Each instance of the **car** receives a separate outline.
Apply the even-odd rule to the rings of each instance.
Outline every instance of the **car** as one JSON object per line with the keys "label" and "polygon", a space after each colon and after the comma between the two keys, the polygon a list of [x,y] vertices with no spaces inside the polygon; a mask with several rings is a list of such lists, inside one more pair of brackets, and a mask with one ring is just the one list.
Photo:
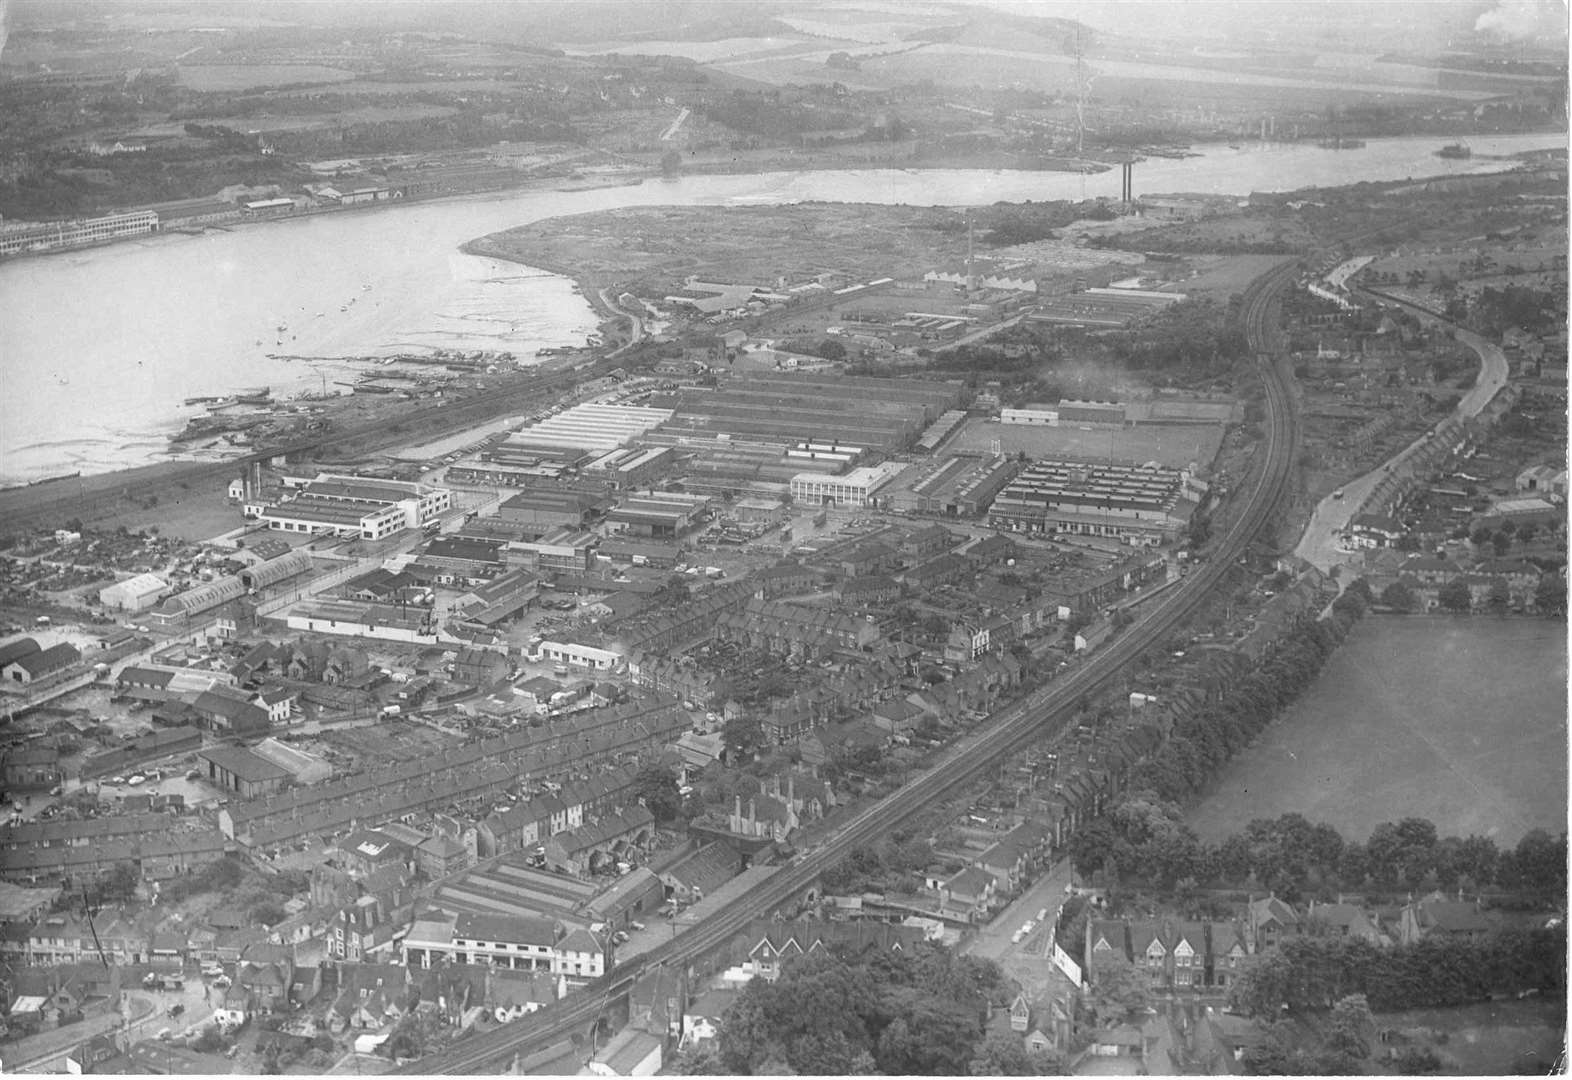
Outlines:
{"label": "car", "polygon": [[137,786],[145,782],[146,778],[139,774],[128,777],[126,782],[128,786]]}
{"label": "car", "polygon": [[229,988],[232,984],[232,980],[226,975],[221,975],[213,980],[213,985],[218,988],[223,989]]}
{"label": "car", "polygon": [[169,1027],[163,1027],[157,1033],[156,1038],[162,1041],[166,1041],[172,1036],[172,1029]]}
{"label": "car", "polygon": [[630,926],[637,931],[642,931],[646,929],[645,924],[637,921],[631,921]]}

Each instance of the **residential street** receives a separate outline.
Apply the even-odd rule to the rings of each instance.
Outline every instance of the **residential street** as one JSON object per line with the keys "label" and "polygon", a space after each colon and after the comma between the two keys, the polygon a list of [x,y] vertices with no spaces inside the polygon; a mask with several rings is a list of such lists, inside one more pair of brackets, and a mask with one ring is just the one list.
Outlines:
{"label": "residential street", "polygon": [[[1389,473],[1402,476],[1409,458],[1424,440],[1423,436],[1382,466],[1343,485],[1341,498],[1329,495],[1317,506],[1295,552],[1323,571],[1350,560],[1351,554],[1339,547],[1339,538],[1371,493]],[[1466,418],[1475,417],[1507,381],[1508,363],[1500,347],[1474,333],[1457,328],[1456,339],[1475,351],[1481,357],[1481,370],[1475,384],[1460,401],[1454,415]],[[1434,317],[1414,312],[1424,322],[1434,325],[1449,325]]]}

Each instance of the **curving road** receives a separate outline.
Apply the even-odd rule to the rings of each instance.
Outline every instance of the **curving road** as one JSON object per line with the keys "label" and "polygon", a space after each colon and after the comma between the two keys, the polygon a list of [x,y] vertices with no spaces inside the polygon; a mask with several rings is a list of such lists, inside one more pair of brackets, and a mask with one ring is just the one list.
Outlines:
{"label": "curving road", "polygon": [[[1339,539],[1346,531],[1353,517],[1363,512],[1366,503],[1386,479],[1407,476],[1411,459],[1431,437],[1434,427],[1379,467],[1342,485],[1342,498],[1330,494],[1318,504],[1294,553],[1324,571],[1353,559],[1353,555],[1339,546]],[[1507,383],[1509,368],[1502,348],[1482,336],[1455,326],[1425,307],[1376,290],[1365,290],[1385,301],[1404,307],[1425,323],[1452,329],[1458,341],[1473,350],[1480,357],[1480,372],[1473,387],[1468,390],[1451,415],[1452,419],[1468,419],[1476,416]]]}
{"label": "curving road", "polygon": [[1298,418],[1275,328],[1276,296],[1297,269],[1290,262],[1257,280],[1245,294],[1245,322],[1268,398],[1266,449],[1234,525],[1217,541],[1209,559],[1152,605],[1148,613],[1071,673],[996,714],[987,725],[948,750],[933,767],[841,827],[818,846],[746,892],[702,924],[620,967],[571,996],[491,1032],[467,1037],[442,1052],[404,1067],[405,1074],[465,1074],[506,1069],[517,1054],[529,1054],[590,1027],[643,972],[660,964],[683,964],[724,944],[754,918],[794,899],[855,847],[884,834],[969,785],[1008,753],[1062,730],[1082,697],[1103,687],[1146,650],[1159,644],[1211,595],[1280,502],[1287,487],[1298,442]]}

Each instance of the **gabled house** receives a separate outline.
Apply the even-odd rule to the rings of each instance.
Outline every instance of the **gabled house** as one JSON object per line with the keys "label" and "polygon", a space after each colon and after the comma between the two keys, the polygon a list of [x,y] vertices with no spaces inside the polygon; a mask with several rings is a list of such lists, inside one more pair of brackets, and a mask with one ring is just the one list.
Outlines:
{"label": "gabled house", "polygon": [[1247,911],[1247,940],[1251,952],[1257,953],[1276,946],[1287,935],[1300,933],[1302,921],[1294,908],[1274,895],[1250,901]]}
{"label": "gabled house", "polygon": [[1355,905],[1346,903],[1318,903],[1311,901],[1302,925],[1303,933],[1357,939],[1373,944],[1381,944],[1381,935],[1375,924],[1365,912]]}
{"label": "gabled house", "polygon": [[1207,980],[1209,984],[1221,988],[1230,987],[1238,976],[1248,950],[1245,939],[1238,926],[1225,922],[1210,923],[1210,936],[1209,949],[1210,969]]}
{"label": "gabled house", "polygon": [[1400,913],[1399,926],[1400,941],[1404,944],[1412,944],[1422,940],[1467,941],[1478,940],[1488,935],[1492,928],[1491,922],[1476,903],[1435,898],[1428,898],[1406,904]]}

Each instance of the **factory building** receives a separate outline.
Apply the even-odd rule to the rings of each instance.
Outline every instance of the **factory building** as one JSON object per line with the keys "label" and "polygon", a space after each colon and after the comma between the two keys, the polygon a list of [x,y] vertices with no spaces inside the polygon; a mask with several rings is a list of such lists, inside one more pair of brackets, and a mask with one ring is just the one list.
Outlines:
{"label": "factory building", "polygon": [[18,223],[0,228],[0,255],[78,246],[154,232],[158,229],[159,217],[156,212],[143,210],[79,220],[38,223]]}
{"label": "factory building", "polygon": [[170,586],[152,573],[143,573],[99,590],[99,600],[104,606],[130,612],[142,611],[154,605]]}
{"label": "factory building", "polygon": [[817,473],[800,473],[792,477],[790,484],[791,495],[796,502],[805,505],[814,505],[864,507],[873,503],[877,492],[904,470],[905,465],[895,462],[886,462],[879,465],[859,467],[841,476],[829,476]]}
{"label": "factory building", "polygon": [[407,528],[420,528],[452,508],[452,491],[435,488],[416,483],[322,473],[301,488],[299,493],[275,503],[246,503],[245,516],[265,522],[270,529],[317,535],[324,534],[378,540]]}
{"label": "factory building", "polygon": [[567,447],[604,452],[619,448],[670,418],[673,412],[668,409],[592,403],[576,406],[512,434],[502,445],[501,450]]}
{"label": "factory building", "polygon": [[1121,466],[1049,461],[1030,465],[996,496],[988,515],[990,525],[1026,532],[1062,532],[1111,537],[1133,544],[1157,544],[1174,539],[1187,525],[1198,503],[1188,498],[1185,474],[1156,466]]}
{"label": "factory building", "polygon": [[664,435],[704,442],[719,436],[734,442],[773,442],[795,447],[800,443],[853,446],[883,452],[907,445],[945,412],[957,408],[963,389],[943,383],[796,373],[754,373],[729,379],[724,386],[714,389],[695,388],[683,392],[674,415],[661,429]]}
{"label": "factory building", "polygon": [[500,520],[527,527],[538,536],[562,527],[581,528],[595,515],[609,508],[611,500],[603,494],[570,487],[532,486],[505,500],[499,507],[496,515]]}
{"label": "factory building", "polygon": [[693,526],[697,517],[707,506],[709,500],[703,496],[665,492],[626,498],[608,514],[607,520],[613,531],[630,535],[669,539],[680,536]]}
{"label": "factory building", "polygon": [[612,490],[628,490],[648,486],[659,477],[670,471],[677,464],[677,454],[671,447],[659,446],[640,449],[619,449],[608,452],[596,458],[583,468],[585,477],[603,482]]}
{"label": "factory building", "polygon": [[918,463],[900,475],[885,495],[890,509],[905,513],[916,513],[955,517],[976,517],[986,512],[994,499],[1022,467],[1018,461],[1004,456],[969,453]]}

